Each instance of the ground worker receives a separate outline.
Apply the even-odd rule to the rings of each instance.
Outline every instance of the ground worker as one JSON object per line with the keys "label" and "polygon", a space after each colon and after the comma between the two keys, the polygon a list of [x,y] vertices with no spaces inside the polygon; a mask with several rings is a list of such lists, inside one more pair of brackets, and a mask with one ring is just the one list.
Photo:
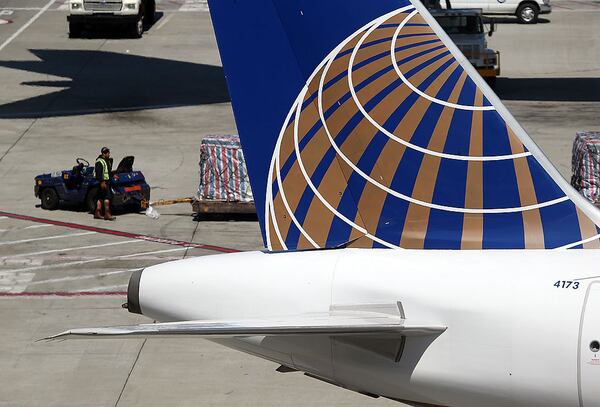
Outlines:
{"label": "ground worker", "polygon": [[[110,157],[110,149],[107,147],[102,147],[101,153],[96,160],[94,170],[94,176],[99,181],[99,185],[96,204],[96,209],[94,215],[94,219],[103,219],[111,221],[117,219],[111,215],[110,209],[111,191],[109,183],[111,175],[113,161]],[[102,203],[104,203],[104,216],[103,218],[101,212],[102,208]]]}

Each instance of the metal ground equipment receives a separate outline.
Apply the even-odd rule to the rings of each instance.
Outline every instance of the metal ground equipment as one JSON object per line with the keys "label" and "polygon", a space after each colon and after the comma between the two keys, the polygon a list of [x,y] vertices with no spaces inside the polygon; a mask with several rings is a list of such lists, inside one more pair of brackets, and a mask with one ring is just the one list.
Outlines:
{"label": "metal ground equipment", "polygon": [[[77,158],[75,166],[71,169],[41,174],[35,177],[34,195],[40,199],[42,209],[55,210],[62,206],[76,206],[83,207],[92,212],[96,205],[96,198],[99,187],[99,183],[94,176],[94,167],[85,159]],[[111,173],[109,184],[112,194],[111,209],[121,210],[132,209],[137,210],[141,209],[141,201],[150,199],[150,187],[147,183],[142,172],[133,170],[134,156],[126,156],[119,164],[116,170]]]}

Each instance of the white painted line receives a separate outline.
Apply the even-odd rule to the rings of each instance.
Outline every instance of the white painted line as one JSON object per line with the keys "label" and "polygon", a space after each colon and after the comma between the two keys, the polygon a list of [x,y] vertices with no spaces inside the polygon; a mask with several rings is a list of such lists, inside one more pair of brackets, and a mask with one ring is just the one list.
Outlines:
{"label": "white painted line", "polygon": [[173,252],[178,251],[183,251],[189,248],[181,247],[180,248],[168,249],[156,251],[136,253],[135,254],[121,255],[108,258],[102,257],[86,260],[82,260],[78,261],[63,263],[48,265],[44,265],[28,267],[19,269],[9,270],[7,271],[16,272],[22,272],[53,269],[61,268],[78,265],[82,265],[97,262],[127,258],[140,257],[145,255],[165,253]]}
{"label": "white painted line", "polygon": [[18,30],[0,45],[0,52],[30,26],[34,22],[47,10],[51,7],[50,6],[57,0],[51,0],[41,9],[29,20]]}
{"label": "white painted line", "polygon": [[29,283],[34,277],[36,273],[28,273],[18,274],[8,271],[2,271],[0,274],[0,292],[16,293],[23,292]]}
{"label": "white painted line", "polygon": [[[159,8],[161,4],[157,4],[157,11],[167,14],[177,13],[181,13],[200,12],[204,13],[208,11],[208,7],[204,8],[200,8],[194,9],[195,8],[183,9],[165,9]],[[37,11],[43,9],[40,7],[0,7],[0,10],[21,11]],[[48,9],[47,12],[59,12],[65,10],[58,7],[54,9]],[[597,9],[589,10],[589,12],[598,11]],[[566,11],[581,11],[579,10],[563,10]]]}
{"label": "white painted line", "polygon": [[110,276],[120,274],[137,271],[144,268],[134,268],[132,269],[124,270],[120,270],[95,274],[86,275],[82,276],[72,276],[68,277],[56,278],[44,280],[37,280],[30,283],[29,286],[44,284],[49,284],[61,282],[77,281],[94,278],[101,278]]}
{"label": "white painted line", "polygon": [[596,13],[600,12],[600,9],[595,8],[593,9],[581,9],[565,10],[567,9],[559,10],[554,10],[551,12],[555,13],[557,12],[560,13],[576,13],[580,12],[591,13]]}
{"label": "white painted line", "polygon": [[54,227],[57,225],[49,224],[42,224],[40,225],[34,225],[23,228],[23,230],[34,229],[49,227]]}
{"label": "white painted line", "polygon": [[[194,12],[205,12],[209,10],[208,6],[207,4],[203,6],[199,2],[196,6],[193,1],[189,3],[189,8],[185,3],[182,5],[183,9],[164,9],[160,8],[161,4],[159,2],[157,5],[157,11],[165,13]],[[600,9],[596,8],[583,9],[572,9],[560,8],[560,10],[558,5],[553,5],[553,9],[552,13],[576,13],[583,12],[587,13],[592,12],[599,12]],[[0,10],[21,11],[37,11],[42,9],[42,7],[0,7]],[[61,9],[62,5],[54,9],[46,10],[49,12],[63,11]]]}
{"label": "white painted line", "polygon": [[169,15],[162,19],[158,25],[154,30],[155,31],[157,31],[163,28],[166,24],[173,16],[173,14],[169,14]]}
{"label": "white painted line", "polygon": [[4,242],[0,242],[0,246],[6,245],[26,243],[29,242],[41,241],[48,240],[52,240],[66,238],[83,236],[88,235],[95,234],[98,232],[82,232],[80,233],[76,233],[60,235],[56,235],[44,237],[26,239],[14,241]]}
{"label": "white painted line", "polygon": [[36,266],[44,264],[43,259],[38,257],[39,258],[24,258],[10,259],[4,260],[0,262],[0,266],[12,267],[13,266],[22,266],[22,267],[26,266],[30,267],[31,266]]}
{"label": "white painted line", "polygon": [[43,9],[40,7],[0,7],[0,10],[5,11],[37,11]]}
{"label": "white painted line", "polygon": [[208,11],[208,5],[206,0],[186,0],[179,10],[182,11]]}
{"label": "white painted line", "polygon": [[34,256],[52,253],[78,250],[82,250],[112,246],[143,242],[145,241],[139,240],[129,240],[125,241],[121,241],[95,245],[83,246],[67,248],[57,249],[35,252],[28,253],[24,253],[8,256],[0,257],[0,260],[8,259],[18,257]]}
{"label": "white painted line", "polygon": [[[17,277],[17,273],[10,272],[6,271],[0,271],[0,286],[5,286],[9,285],[11,281],[15,281]],[[26,275],[24,274],[29,274],[34,275],[34,273],[25,273],[19,275],[24,276]]]}
{"label": "white painted line", "polygon": [[204,9],[199,8],[201,9],[183,9],[185,10],[177,9],[173,9],[169,10],[163,9],[158,9],[156,10],[166,14],[175,13],[205,13],[210,10],[208,8]]}
{"label": "white painted line", "polygon": [[[14,293],[23,292],[28,286],[33,285],[47,284],[59,282],[71,281],[75,281],[97,277],[104,277],[117,274],[136,271],[142,268],[137,268],[126,270],[120,270],[92,275],[78,276],[73,276],[44,280],[32,281],[36,273],[22,273],[26,271],[41,269],[64,267],[68,265],[65,263],[56,265],[25,268],[26,269],[8,270],[0,272],[0,292],[7,292]],[[100,258],[70,263],[69,265],[78,264],[82,264],[124,258],[137,257],[150,254],[155,254],[186,250],[188,248],[176,248],[170,249],[117,256],[109,258]]]}
{"label": "white painted line", "polygon": [[126,284],[122,284],[118,285],[108,286],[103,286],[91,288],[89,289],[81,290],[79,291],[88,292],[93,292],[112,291],[123,290],[127,289],[128,285]]}
{"label": "white painted line", "polygon": [[168,253],[170,252],[181,251],[189,249],[191,249],[187,247],[179,247],[181,248],[167,249],[156,251],[147,252],[139,253],[135,253],[126,255],[122,255],[115,257],[120,259],[127,258],[137,257],[150,254]]}

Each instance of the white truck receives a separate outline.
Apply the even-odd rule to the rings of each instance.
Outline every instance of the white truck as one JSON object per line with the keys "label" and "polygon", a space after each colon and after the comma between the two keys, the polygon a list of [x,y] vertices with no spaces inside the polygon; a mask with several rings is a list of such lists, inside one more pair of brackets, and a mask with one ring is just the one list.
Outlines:
{"label": "white truck", "polygon": [[482,77],[493,87],[500,72],[500,52],[487,48],[486,34],[491,36],[495,29],[495,24],[491,22],[488,30],[483,22],[481,10],[471,9],[437,9],[429,10],[436,20]]}
{"label": "white truck", "polygon": [[69,5],[70,13],[67,18],[69,26],[69,36],[72,38],[80,37],[85,27],[101,24],[107,24],[125,26],[133,38],[140,38],[144,30],[144,24],[150,24],[154,22],[154,18],[156,7],[155,0],[70,0]]}
{"label": "white truck", "polygon": [[[482,10],[483,14],[492,14],[515,15],[520,23],[527,24],[534,24],[538,22],[538,16],[541,14],[547,14],[551,13],[552,9],[550,4],[550,0],[452,0],[452,8],[462,9],[473,8]],[[446,9],[446,4],[442,0],[441,6]]]}

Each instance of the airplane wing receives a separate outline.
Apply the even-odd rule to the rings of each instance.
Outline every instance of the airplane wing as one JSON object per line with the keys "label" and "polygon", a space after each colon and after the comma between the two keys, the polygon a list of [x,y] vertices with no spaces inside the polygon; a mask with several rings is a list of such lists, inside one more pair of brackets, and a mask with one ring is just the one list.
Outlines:
{"label": "airplane wing", "polygon": [[354,307],[333,308],[328,312],[258,319],[195,321],[188,321],[107,327],[74,329],[46,338],[47,340],[80,337],[106,337],[123,336],[127,337],[166,336],[189,336],[219,338],[257,336],[279,336],[320,335],[343,336],[381,335],[412,336],[437,335],[445,331],[446,327],[439,324],[427,324],[409,321],[402,317],[398,306],[372,308],[366,311],[364,306]]}
{"label": "airplane wing", "polygon": [[210,8],[266,246],[273,251],[338,247],[350,241],[349,247],[427,249],[514,249],[600,248],[600,212],[576,192],[553,166],[419,0],[335,0],[323,1],[257,0],[253,1],[209,0]]}

